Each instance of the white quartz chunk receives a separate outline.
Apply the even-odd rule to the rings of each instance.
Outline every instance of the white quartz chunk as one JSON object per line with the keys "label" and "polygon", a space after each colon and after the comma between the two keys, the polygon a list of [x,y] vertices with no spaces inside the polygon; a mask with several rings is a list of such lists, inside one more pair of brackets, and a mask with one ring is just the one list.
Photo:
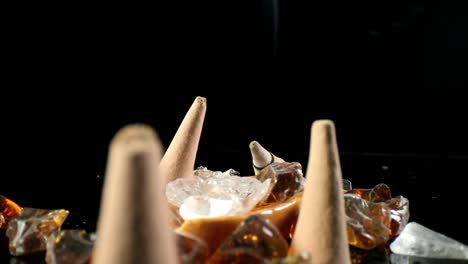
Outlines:
{"label": "white quartz chunk", "polygon": [[430,258],[460,259],[464,259],[468,260],[468,246],[446,236],[429,229],[415,222],[412,222],[407,225],[402,232],[390,246],[392,252],[396,254]]}

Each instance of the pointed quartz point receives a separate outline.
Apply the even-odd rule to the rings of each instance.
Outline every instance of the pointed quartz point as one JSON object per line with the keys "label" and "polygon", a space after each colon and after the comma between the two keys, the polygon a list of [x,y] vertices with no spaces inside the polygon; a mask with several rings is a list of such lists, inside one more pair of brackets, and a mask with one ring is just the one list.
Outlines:
{"label": "pointed quartz point", "polygon": [[346,231],[346,223],[342,185],[342,181],[341,170],[334,126],[333,122],[329,120],[320,120],[313,123],[312,129],[311,142],[308,166],[306,176],[307,180],[299,216],[292,243],[292,248],[295,253],[306,251],[311,253],[314,263],[321,264],[345,264],[350,263],[350,257]]}
{"label": "pointed quartz point", "polygon": [[255,175],[258,175],[262,169],[271,164],[274,162],[279,162],[277,163],[283,162],[285,161],[281,158],[277,157],[272,153],[268,151],[256,141],[252,141],[249,145],[252,157],[252,163],[255,173]]}
{"label": "pointed quartz point", "polygon": [[192,175],[193,173],[198,146],[202,130],[206,109],[206,98],[202,97],[197,97],[184,118],[160,163],[161,173],[166,183],[167,183],[181,177],[187,177]]}
{"label": "pointed quartz point", "polygon": [[415,222],[412,222],[407,225],[399,236],[391,243],[390,248],[393,253],[403,255],[418,257],[446,259],[451,259],[468,260],[468,246],[444,235],[436,232]]}
{"label": "pointed quartz point", "polygon": [[97,238],[93,258],[93,263],[105,263],[122,264],[139,263],[143,264],[162,263],[177,263],[175,239],[174,235],[169,227],[169,213],[166,201],[163,195],[163,183],[158,170],[158,165],[161,155],[161,144],[155,132],[149,127],[142,125],[130,125],[120,130],[113,139],[109,149],[109,154],[106,175],[103,190],[100,213],[97,230]]}

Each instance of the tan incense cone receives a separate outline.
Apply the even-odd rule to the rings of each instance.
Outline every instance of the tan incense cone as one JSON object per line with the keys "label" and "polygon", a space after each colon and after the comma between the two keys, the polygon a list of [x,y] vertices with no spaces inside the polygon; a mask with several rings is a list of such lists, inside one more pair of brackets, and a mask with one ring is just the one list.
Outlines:
{"label": "tan incense cone", "polygon": [[272,153],[268,151],[256,141],[252,141],[249,145],[252,157],[252,164],[256,175],[264,168],[274,162],[284,162],[284,160],[278,157],[277,157]]}
{"label": "tan incense cone", "polygon": [[320,120],[313,123],[312,128],[311,142],[308,166],[306,175],[307,181],[302,201],[300,212],[292,243],[293,251],[297,253],[304,251],[310,252],[313,257],[314,263],[321,264],[345,264],[350,263],[350,257],[346,229],[344,202],[342,187],[342,177],[334,125],[332,121],[328,120]]}
{"label": "tan incense cone", "polygon": [[204,120],[206,109],[206,98],[202,97],[197,97],[187,113],[161,161],[160,168],[166,183],[181,177],[187,177],[192,175],[193,173],[198,146]]}
{"label": "tan incense cone", "polygon": [[97,239],[92,262],[96,264],[129,264],[177,263],[176,247],[174,235],[169,225],[169,213],[166,200],[163,194],[163,181],[157,167],[161,157],[161,144],[155,132],[149,127],[142,125],[130,125],[120,130],[111,142],[103,191],[97,231]]}

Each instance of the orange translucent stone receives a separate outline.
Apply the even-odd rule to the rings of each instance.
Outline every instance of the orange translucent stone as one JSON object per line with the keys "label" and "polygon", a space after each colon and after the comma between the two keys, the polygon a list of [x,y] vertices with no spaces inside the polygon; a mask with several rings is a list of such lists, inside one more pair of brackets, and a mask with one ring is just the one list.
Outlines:
{"label": "orange translucent stone", "polygon": [[279,203],[274,203],[264,206],[254,208],[251,213],[255,213],[260,214],[270,219],[275,226],[279,229],[281,233],[288,243],[292,240],[296,225],[299,214],[303,193],[299,193],[298,195],[294,196],[283,202]]}
{"label": "orange translucent stone", "polygon": [[409,203],[408,199],[400,195],[396,197],[392,198],[390,189],[387,185],[382,183],[377,185],[371,189],[354,189],[344,192],[347,194],[353,194],[371,203],[384,203],[390,209],[391,219],[389,230],[389,234],[391,238],[395,237],[401,232],[408,222],[409,218]]}
{"label": "orange translucent stone", "polygon": [[208,257],[208,247],[206,242],[195,236],[185,232],[177,231],[175,232],[176,240],[176,244],[178,249],[179,263],[184,264],[205,264]]}
{"label": "orange translucent stone", "polygon": [[253,214],[248,217],[244,220],[230,237],[226,239],[213,255],[208,262],[209,264],[232,263],[264,263],[264,261],[269,259],[286,257],[288,250],[288,244],[282,236],[277,228],[272,223],[269,219],[261,215]]}
{"label": "orange translucent stone", "polygon": [[376,203],[368,201],[352,194],[345,194],[344,201],[345,199],[345,209],[347,217],[347,232],[349,244],[364,249],[371,249],[387,242],[389,238],[389,231],[391,218],[390,215],[390,208],[384,203]]}
{"label": "orange translucent stone", "polygon": [[390,188],[385,184],[382,183],[377,185],[374,188],[370,189],[353,189],[345,192],[347,193],[354,194],[365,200],[373,202],[383,202],[388,200],[392,198]]}
{"label": "orange translucent stone", "polygon": [[391,210],[391,220],[389,233],[392,238],[397,237],[404,228],[408,222],[409,218],[409,203],[408,199],[400,195],[385,202],[385,203]]}
{"label": "orange translucent stone", "polygon": [[11,220],[19,215],[22,209],[20,206],[19,206],[14,202],[4,196],[0,195],[0,228],[6,228],[8,224]]}
{"label": "orange translucent stone", "polygon": [[296,162],[284,162],[278,163],[274,162],[260,171],[260,173],[255,177],[262,182],[270,178],[272,188],[271,186],[270,194],[261,204],[267,204],[277,202],[282,202],[300,193],[304,190],[304,186],[305,180],[303,176],[302,167],[300,163]]}
{"label": "orange translucent stone", "polygon": [[301,200],[302,200],[302,193],[280,203],[273,203],[268,205],[255,208],[252,211],[245,215],[194,219],[185,221],[177,230],[190,233],[200,238],[208,243],[208,251],[210,255],[220,246],[222,242],[230,236],[238,226],[248,215],[255,214],[260,214],[268,218],[278,229],[285,240],[289,243],[291,240],[293,235],[299,213]]}

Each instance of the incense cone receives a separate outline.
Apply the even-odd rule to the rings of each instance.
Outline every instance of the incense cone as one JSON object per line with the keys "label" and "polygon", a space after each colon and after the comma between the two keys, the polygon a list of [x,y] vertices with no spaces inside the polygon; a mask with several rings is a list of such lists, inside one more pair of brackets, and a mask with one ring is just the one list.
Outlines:
{"label": "incense cone", "polygon": [[342,187],[342,177],[334,125],[332,121],[328,120],[320,120],[313,123],[308,167],[306,175],[307,181],[297,224],[292,243],[292,248],[295,253],[307,251],[313,256],[314,263],[321,264],[343,264],[350,263],[350,257],[346,229],[344,202]]}
{"label": "incense cone", "polygon": [[166,184],[167,183],[181,177],[187,177],[193,175],[193,173],[198,146],[204,120],[206,109],[206,98],[202,97],[197,97],[184,118],[161,161],[160,166],[161,172]]}
{"label": "incense cone", "polygon": [[161,263],[177,263],[176,246],[173,232],[169,225],[169,213],[166,200],[163,194],[163,182],[158,169],[158,163],[161,157],[161,144],[155,132],[149,127],[142,125],[130,125],[120,130],[111,142],[103,191],[100,213],[97,230],[97,239],[93,257],[93,263],[102,264],[106,263],[121,264],[140,263],[144,264]]}
{"label": "incense cone", "polygon": [[254,169],[255,175],[258,175],[261,170],[267,166],[274,162],[284,162],[284,160],[278,157],[277,157],[272,153],[268,151],[256,141],[252,141],[249,145],[252,157],[252,164]]}

